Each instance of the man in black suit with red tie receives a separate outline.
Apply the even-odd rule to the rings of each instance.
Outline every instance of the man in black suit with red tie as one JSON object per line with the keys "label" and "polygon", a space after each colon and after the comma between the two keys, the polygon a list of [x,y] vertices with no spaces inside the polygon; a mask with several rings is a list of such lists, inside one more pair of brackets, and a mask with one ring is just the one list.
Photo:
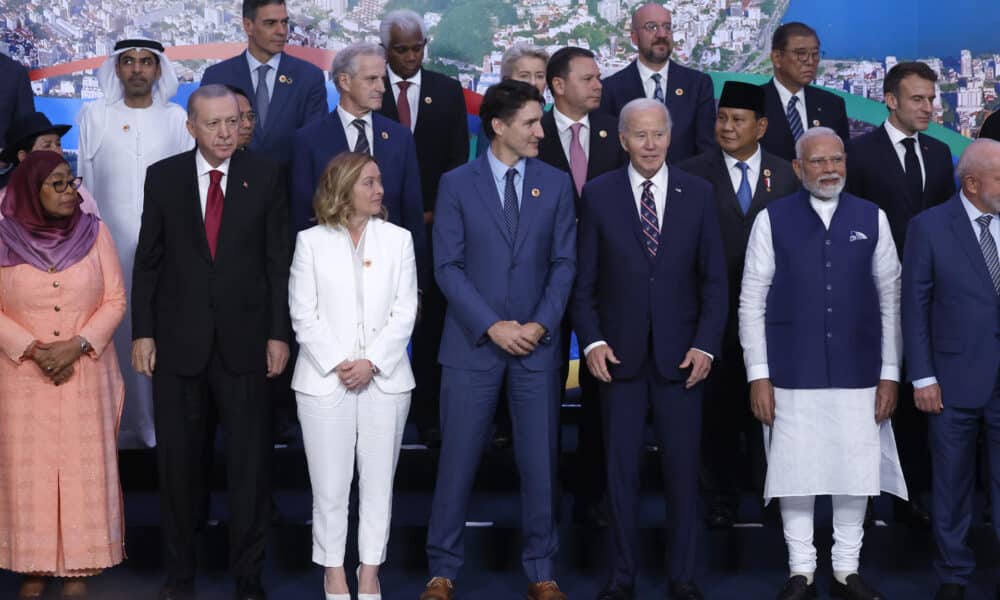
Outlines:
{"label": "man in black suit with red tie", "polygon": [[188,128],[198,147],[151,165],[146,175],[143,213],[133,272],[133,368],[153,378],[155,424],[167,582],[161,590],[159,600],[190,599],[194,595],[196,507],[200,488],[205,415],[214,408],[224,431],[230,514],[230,570],[236,581],[236,600],[265,600],[261,581],[269,513],[269,475],[271,408],[264,382],[285,370],[291,333],[287,307],[287,284],[290,261],[286,196],[278,166],[246,152],[235,153],[240,115],[236,97],[222,85],[210,84],[193,92],[188,103]]}
{"label": "man in black suit with red tie", "polygon": [[804,131],[813,127],[824,126],[834,130],[847,147],[850,140],[849,124],[844,100],[835,94],[812,85],[817,73],[821,57],[819,37],[815,30],[803,23],[791,22],[782,25],[776,29],[772,37],[771,59],[774,69],[774,78],[761,86],[765,92],[765,113],[770,124],[760,143],[767,151],[788,161],[796,159],[795,144]]}
{"label": "man in black suit with red tie", "polygon": [[758,213],[772,201],[794,193],[799,189],[799,181],[790,163],[764,150],[758,143],[770,125],[764,114],[764,92],[759,86],[735,81],[725,82],[720,98],[714,136],[720,147],[683,162],[677,167],[712,183],[726,258],[729,287],[729,310],[721,353],[706,383],[703,413],[701,478],[706,504],[705,521],[710,528],[731,527],[736,519],[740,493],[745,473],[751,473],[751,484],[763,491],[764,471],[764,453],[762,429],[750,410],[749,390],[738,332],[738,310],[744,261],[751,227]]}
{"label": "man in black suit with red tie", "polygon": [[[877,204],[886,213],[898,253],[902,257],[907,229],[912,218],[925,209],[945,202],[955,193],[954,170],[951,153],[947,145],[925,134],[932,118],[937,74],[923,62],[902,62],[894,66],[886,75],[883,86],[889,117],[882,125],[853,141],[847,161],[847,189],[853,194]],[[927,444],[927,417],[915,409],[912,399],[912,385],[900,385],[900,400],[893,421],[904,476],[911,490],[911,502],[894,499],[896,519],[926,530],[930,525],[930,518],[919,502],[919,492],[930,488],[930,457]]]}

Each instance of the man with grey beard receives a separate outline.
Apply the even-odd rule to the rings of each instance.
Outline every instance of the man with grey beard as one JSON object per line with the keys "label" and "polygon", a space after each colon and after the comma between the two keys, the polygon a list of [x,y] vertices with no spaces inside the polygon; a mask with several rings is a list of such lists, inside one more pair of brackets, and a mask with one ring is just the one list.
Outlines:
{"label": "man with grey beard", "polygon": [[901,357],[900,299],[900,267],[886,214],[872,203],[843,192],[846,174],[844,144],[831,128],[818,127],[807,130],[796,144],[795,170],[805,190],[771,203],[757,216],[749,239],[740,299],[739,330],[751,393],[751,409],[763,424],[768,460],[764,499],[779,498],[791,574],[777,600],[815,599],[816,550],[813,544],[813,516],[815,496],[831,494],[833,510],[832,596],[857,600],[877,600],[883,597],[858,575],[867,498],[885,491],[906,499],[907,495],[889,418],[895,409]]}

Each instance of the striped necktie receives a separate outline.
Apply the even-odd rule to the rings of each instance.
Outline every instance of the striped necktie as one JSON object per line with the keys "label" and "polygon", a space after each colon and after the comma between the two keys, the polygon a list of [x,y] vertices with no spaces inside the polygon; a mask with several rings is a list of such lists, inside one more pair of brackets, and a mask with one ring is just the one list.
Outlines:
{"label": "striped necktie", "polygon": [[640,218],[642,231],[644,235],[645,246],[651,257],[655,257],[657,253],[660,236],[656,206],[651,188],[653,184],[651,181],[647,180],[642,183],[643,190],[641,195],[640,208]]}
{"label": "striped necktie", "polygon": [[797,142],[804,132],[803,126],[799,112],[797,108],[798,97],[793,95],[788,102],[786,114],[790,129],[794,139]]}
{"label": "striped necktie", "polygon": [[995,240],[990,232],[989,227],[993,216],[989,214],[983,214],[975,219],[980,226],[981,230],[979,238],[980,246],[996,292],[1000,295],[1000,261]]}

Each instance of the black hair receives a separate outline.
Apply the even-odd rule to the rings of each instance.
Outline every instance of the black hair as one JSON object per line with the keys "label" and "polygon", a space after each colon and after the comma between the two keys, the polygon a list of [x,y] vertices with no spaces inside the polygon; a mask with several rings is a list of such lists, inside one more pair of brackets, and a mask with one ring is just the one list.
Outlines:
{"label": "black hair", "polygon": [[258,8],[268,5],[285,5],[285,0],[243,0],[242,7],[242,17],[253,21],[256,17]]}
{"label": "black hair", "polygon": [[883,86],[883,92],[887,94],[891,93],[898,98],[900,83],[906,76],[915,75],[922,79],[935,83],[937,82],[938,77],[934,70],[924,63],[917,61],[911,62],[902,62],[898,63],[889,70],[884,79]]}
{"label": "black hair", "polygon": [[483,130],[487,138],[492,141],[496,135],[492,125],[492,119],[497,118],[506,122],[526,104],[532,101],[544,104],[544,100],[537,88],[527,83],[511,79],[507,79],[488,88],[484,96],[480,109],[480,116]]}
{"label": "black hair", "polygon": [[592,51],[578,47],[570,46],[561,49],[554,53],[548,60],[546,71],[546,82],[549,89],[552,90],[552,80],[557,77],[565,80],[569,75],[571,61],[575,58],[587,58],[594,59],[595,55]]}

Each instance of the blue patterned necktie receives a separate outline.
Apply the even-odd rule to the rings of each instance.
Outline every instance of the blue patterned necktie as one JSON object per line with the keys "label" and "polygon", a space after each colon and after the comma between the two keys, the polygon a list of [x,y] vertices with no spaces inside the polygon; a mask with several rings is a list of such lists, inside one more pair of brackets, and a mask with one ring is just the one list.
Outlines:
{"label": "blue patterned necktie", "polygon": [[750,166],[746,163],[741,161],[736,163],[736,166],[740,168],[742,172],[742,177],[736,196],[743,213],[747,215],[752,199],[752,192],[750,187],[747,173]]}
{"label": "blue patterned necktie", "polygon": [[998,253],[996,243],[989,229],[990,223],[993,217],[991,214],[984,214],[976,218],[976,222],[980,225],[981,230],[979,238],[980,246],[996,292],[1000,296],[1000,258],[998,258]]}
{"label": "blue patterned necktie", "polygon": [[505,221],[511,236],[515,236],[517,230],[519,214],[518,200],[514,182],[515,177],[517,173],[517,169],[511,168],[506,172],[506,183],[505,188],[503,210]]}
{"label": "blue patterned necktie", "polygon": [[262,127],[266,121],[269,105],[269,91],[267,83],[267,74],[271,68],[268,64],[264,64],[257,67],[258,80],[255,97],[257,117]]}
{"label": "blue patterned necktie", "polygon": [[366,133],[366,122],[361,119],[356,119],[351,122],[358,129],[358,136],[353,151],[358,153],[371,154],[369,144]]}
{"label": "blue patterned necktie", "polygon": [[655,257],[657,253],[660,236],[656,206],[651,188],[653,184],[651,181],[647,180],[642,183],[643,190],[641,196],[640,220],[646,248],[651,257]]}
{"label": "blue patterned necktie", "polygon": [[803,126],[799,112],[797,108],[798,97],[793,95],[790,99],[787,106],[786,115],[794,140],[797,142],[804,132]]}
{"label": "blue patterned necktie", "polygon": [[655,73],[651,76],[655,83],[653,98],[660,102],[665,102],[664,96],[663,89],[661,85],[661,81],[662,77],[659,73]]}

